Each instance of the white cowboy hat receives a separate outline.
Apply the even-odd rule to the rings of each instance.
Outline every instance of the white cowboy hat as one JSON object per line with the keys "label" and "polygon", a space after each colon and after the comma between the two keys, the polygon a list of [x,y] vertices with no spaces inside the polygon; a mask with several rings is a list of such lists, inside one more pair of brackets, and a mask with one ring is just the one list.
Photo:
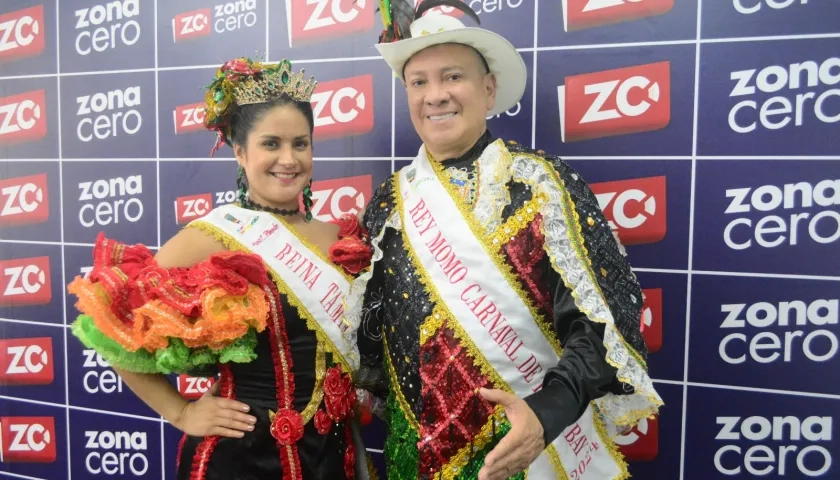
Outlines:
{"label": "white cowboy hat", "polygon": [[403,81],[403,67],[410,58],[421,50],[436,45],[447,43],[456,43],[471,46],[481,53],[487,62],[491,73],[496,77],[497,87],[494,107],[488,111],[487,116],[499,114],[515,106],[524,93],[527,79],[527,71],[524,61],[518,51],[508,40],[493,32],[481,28],[467,27],[455,17],[440,13],[428,13],[410,24],[411,37],[395,42],[377,44],[376,48],[394,73]]}

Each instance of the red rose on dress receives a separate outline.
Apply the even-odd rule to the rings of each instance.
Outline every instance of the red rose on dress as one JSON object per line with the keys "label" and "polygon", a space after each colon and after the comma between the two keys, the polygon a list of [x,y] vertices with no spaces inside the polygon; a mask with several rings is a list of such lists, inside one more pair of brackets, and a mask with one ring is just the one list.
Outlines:
{"label": "red rose on dress", "polygon": [[333,420],[338,421],[343,420],[349,413],[355,401],[355,391],[352,387],[352,382],[349,376],[344,374],[339,366],[335,366],[328,369],[324,384],[326,412]]}
{"label": "red rose on dress", "polygon": [[358,238],[361,236],[362,228],[357,217],[355,215],[345,214],[333,221],[339,226],[339,230],[338,234],[339,238],[350,237],[350,236]]}
{"label": "red rose on dress", "polygon": [[273,420],[270,429],[272,436],[276,438],[281,445],[290,445],[295,443],[302,438],[304,429],[302,416],[299,412],[289,409],[283,409],[278,411]]}
{"label": "red rose on dress", "polygon": [[351,274],[357,274],[365,268],[370,265],[371,255],[370,247],[363,241],[356,238],[348,237],[338,241],[330,247],[329,254],[330,260],[337,264],[341,265],[345,270]]}
{"label": "red rose on dress", "polygon": [[314,419],[314,425],[319,434],[326,435],[330,430],[332,425],[332,421],[328,415],[324,410],[319,409],[316,413]]}

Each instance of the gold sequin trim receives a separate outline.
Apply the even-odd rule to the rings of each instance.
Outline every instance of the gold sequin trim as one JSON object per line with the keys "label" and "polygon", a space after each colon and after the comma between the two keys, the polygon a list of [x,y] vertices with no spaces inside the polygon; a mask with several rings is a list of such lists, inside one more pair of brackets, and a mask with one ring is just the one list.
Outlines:
{"label": "gold sequin trim", "polygon": [[494,427],[501,422],[504,415],[504,406],[497,404],[494,408],[494,412],[488,417],[488,421],[484,424],[478,434],[474,437],[470,443],[464,446],[444,464],[440,471],[440,475],[435,475],[434,478],[440,478],[444,480],[453,480],[460,474],[463,467],[467,465],[474,455],[490,443],[493,437]]}
{"label": "gold sequin trim", "polygon": [[439,313],[434,314],[429,315],[421,325],[420,330],[420,346],[423,346],[431,338],[435,335],[442,326],[444,319]]}
{"label": "gold sequin trim", "polygon": [[412,409],[410,407],[401,390],[399,379],[394,368],[391,358],[390,351],[387,340],[383,335],[383,346],[390,382],[391,388],[401,409],[404,416],[419,436],[421,433],[420,427]]}
{"label": "gold sequin trim", "polygon": [[620,467],[620,474],[612,480],[626,480],[631,476],[627,468],[624,457],[619,451],[617,446],[608,433],[606,427],[602,414],[596,405],[592,404],[593,410],[593,423],[599,436],[615,464]]}
{"label": "gold sequin trim", "polygon": [[311,399],[301,414],[302,415],[304,424],[308,423],[314,416],[324,397],[324,391],[323,387],[326,371],[326,352],[324,346],[321,342],[316,342],[316,357],[315,372],[316,376],[314,389]]}
{"label": "gold sequin trim", "polygon": [[537,195],[525,202],[519,210],[515,214],[510,216],[500,228],[491,235],[490,242],[494,245],[505,245],[514,237],[533,222],[538,212],[538,205],[546,201],[545,195]]}

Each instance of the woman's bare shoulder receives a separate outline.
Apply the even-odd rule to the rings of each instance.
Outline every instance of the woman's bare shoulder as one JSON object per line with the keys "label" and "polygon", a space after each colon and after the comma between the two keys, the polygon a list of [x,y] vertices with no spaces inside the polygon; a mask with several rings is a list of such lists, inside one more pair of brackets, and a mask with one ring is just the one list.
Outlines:
{"label": "woman's bare shoulder", "polygon": [[191,267],[205,260],[215,253],[219,253],[228,250],[223,244],[215,239],[209,234],[197,228],[184,228],[167,241],[159,250],[155,257],[156,262],[164,268]]}

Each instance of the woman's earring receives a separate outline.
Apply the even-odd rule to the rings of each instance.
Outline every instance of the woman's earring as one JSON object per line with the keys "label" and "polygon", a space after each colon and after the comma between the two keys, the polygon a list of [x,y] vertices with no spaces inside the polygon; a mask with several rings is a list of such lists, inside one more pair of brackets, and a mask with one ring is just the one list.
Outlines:
{"label": "woman's earring", "polygon": [[310,177],[310,180],[306,187],[304,187],[303,192],[303,201],[306,221],[308,222],[312,220],[313,216],[311,211],[312,201],[312,192],[311,188],[312,184],[312,180]]}
{"label": "woman's earring", "polygon": [[246,202],[246,197],[247,187],[244,180],[245,178],[245,173],[244,168],[240,165],[238,168],[238,173],[236,183],[238,188],[237,193],[237,199],[241,206],[244,206]]}

